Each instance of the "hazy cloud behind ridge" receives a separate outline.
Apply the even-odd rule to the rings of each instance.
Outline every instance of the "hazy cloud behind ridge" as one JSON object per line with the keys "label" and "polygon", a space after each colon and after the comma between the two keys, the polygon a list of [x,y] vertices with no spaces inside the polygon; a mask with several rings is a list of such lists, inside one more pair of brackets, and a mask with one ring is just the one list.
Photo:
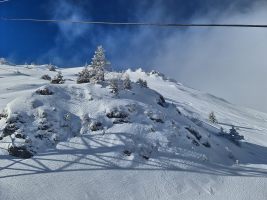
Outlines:
{"label": "hazy cloud behind ridge", "polygon": [[[82,37],[89,37],[93,35],[94,40],[90,42],[92,49],[98,44],[103,44],[106,49],[113,64],[113,66],[121,68],[134,67],[142,67],[149,70],[156,69],[181,82],[198,89],[209,92],[216,95],[227,99],[234,103],[255,108],[261,111],[267,112],[267,81],[266,77],[267,71],[267,29],[223,28],[200,28],[178,29],[174,28],[170,29],[146,28],[145,27],[129,29],[130,28],[115,28],[106,32],[106,30],[94,26],[94,33],[90,32],[90,27],[83,26],[71,27],[67,25],[59,25],[58,45],[64,43],[67,49],[72,46]],[[204,9],[200,8],[198,12],[194,12],[191,16],[183,20],[183,22],[200,23],[230,23],[253,24],[262,24],[266,23],[267,15],[267,4],[263,1],[259,0],[242,7],[236,6],[238,1],[229,1],[229,5],[223,5],[226,10],[218,10],[208,6]],[[149,8],[143,5],[136,10],[136,21],[161,22],[177,22],[179,12],[185,12],[178,9],[176,14],[173,9],[170,11],[164,2],[159,0],[150,5]],[[56,8],[53,16],[70,17],[70,19],[75,19],[90,18],[90,13],[80,10],[75,3],[72,6],[73,1],[56,1],[60,3]],[[73,54],[71,58],[74,61],[81,59],[81,54],[85,54],[89,47],[85,45]],[[59,51],[56,46],[50,53],[56,55]],[[208,5],[208,1],[203,1]],[[65,5],[68,9],[63,9]]]}

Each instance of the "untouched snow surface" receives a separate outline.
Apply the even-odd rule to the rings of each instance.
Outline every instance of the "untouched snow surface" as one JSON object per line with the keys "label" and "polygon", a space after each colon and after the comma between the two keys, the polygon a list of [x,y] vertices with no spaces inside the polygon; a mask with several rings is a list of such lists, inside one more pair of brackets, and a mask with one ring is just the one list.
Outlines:
{"label": "untouched snow surface", "polygon": [[[0,199],[105,199],[266,199],[267,193],[267,114],[234,105],[224,100],[205,93],[200,92],[168,79],[162,75],[154,72],[146,73],[141,70],[133,71],[129,70],[125,71],[133,81],[131,90],[121,90],[118,95],[112,94],[107,82],[103,84],[76,84],[76,75],[82,68],[61,69],[67,83],[60,85],[52,85],[47,81],[40,78],[44,73],[54,77],[57,72],[50,72],[45,65],[41,66],[10,66],[3,63],[0,67],[0,109],[5,116],[0,121],[1,136],[8,125],[12,133],[12,137],[4,137],[0,142]],[[226,124],[240,127],[237,131],[246,139],[237,144],[219,135],[221,125],[227,133],[230,127]],[[10,156],[7,150],[12,143],[18,146],[24,146],[34,154],[33,158],[23,159]],[[210,124],[207,119],[210,111],[214,111],[219,122],[227,125]],[[134,82],[139,78],[147,80],[149,88],[143,88]],[[124,77],[121,73],[112,72],[105,75],[107,79]],[[39,91],[49,90],[51,95],[40,95]]]}

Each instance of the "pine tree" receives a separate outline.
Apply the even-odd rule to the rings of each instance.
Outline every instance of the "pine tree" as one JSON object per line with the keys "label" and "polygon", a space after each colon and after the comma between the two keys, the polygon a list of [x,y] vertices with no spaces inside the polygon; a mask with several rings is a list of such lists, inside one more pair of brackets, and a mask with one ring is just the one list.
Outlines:
{"label": "pine tree", "polygon": [[212,123],[218,123],[218,122],[214,113],[215,112],[211,112],[209,115],[209,121]]}
{"label": "pine tree", "polygon": [[61,72],[57,72],[59,73],[54,77],[53,78],[51,81],[52,84],[62,84],[66,81],[63,79],[63,76]]}
{"label": "pine tree", "polygon": [[110,64],[107,60],[105,55],[105,51],[103,47],[102,46],[98,46],[93,57],[91,62],[92,74],[92,81],[97,83],[100,82],[104,81],[104,74],[105,70],[108,70]]}
{"label": "pine tree", "polygon": [[105,80],[104,78],[105,72],[108,68],[109,63],[110,64],[106,59],[105,55],[105,51],[103,47],[102,46],[98,46],[92,59],[91,64],[92,65],[88,65],[86,64],[83,70],[78,74],[77,83],[90,83],[88,82],[96,83],[100,83]]}
{"label": "pine tree", "polygon": [[131,83],[130,79],[128,75],[127,74],[123,82],[123,89],[130,90],[132,89]]}
{"label": "pine tree", "polygon": [[234,137],[235,136],[239,135],[239,134],[234,127],[233,125],[229,131],[229,134]]}
{"label": "pine tree", "polygon": [[116,96],[118,94],[119,90],[118,80],[116,79],[112,79],[111,78],[110,83],[111,92],[115,94]]}
{"label": "pine tree", "polygon": [[140,85],[142,87],[147,88],[148,86],[147,85],[147,81],[140,78],[139,78],[136,83]]}
{"label": "pine tree", "polygon": [[56,67],[54,65],[50,64],[48,66],[48,70],[51,71],[56,71]]}
{"label": "pine tree", "polygon": [[91,66],[94,68],[100,68],[104,70],[108,68],[109,63],[106,59],[105,52],[104,48],[102,46],[98,46],[96,50],[93,59],[92,57]]}
{"label": "pine tree", "polygon": [[92,74],[88,68],[88,66],[85,66],[83,70],[80,72],[79,72],[77,80],[77,83],[89,83],[92,76]]}
{"label": "pine tree", "polygon": [[51,77],[47,74],[43,75],[42,74],[41,79],[42,79],[51,81]]}

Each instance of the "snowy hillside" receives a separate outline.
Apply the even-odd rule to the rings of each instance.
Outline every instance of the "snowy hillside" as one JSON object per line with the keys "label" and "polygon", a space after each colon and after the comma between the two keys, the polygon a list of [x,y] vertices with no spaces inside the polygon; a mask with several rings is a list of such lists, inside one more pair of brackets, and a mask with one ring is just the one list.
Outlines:
{"label": "snowy hillside", "polygon": [[[0,66],[0,163],[0,199],[67,199],[97,199],[264,199],[267,195],[267,114],[234,105],[222,99],[184,86],[156,72],[146,73],[140,69],[136,71],[128,70],[124,73],[106,72],[104,82],[76,84],[77,75],[83,68],[55,69],[58,71],[50,71],[47,65],[38,66],[34,65],[12,66],[3,62]],[[55,76],[60,69],[65,80],[65,84],[50,84],[49,80],[40,79],[44,75]],[[228,136],[232,124],[240,136],[244,136],[244,140],[236,140]],[[213,110],[220,125],[208,122],[208,115]],[[126,75],[131,79],[131,89],[122,88]],[[115,79],[118,85],[118,93],[113,92],[111,82]],[[136,82],[140,78],[147,81],[148,88]]]}

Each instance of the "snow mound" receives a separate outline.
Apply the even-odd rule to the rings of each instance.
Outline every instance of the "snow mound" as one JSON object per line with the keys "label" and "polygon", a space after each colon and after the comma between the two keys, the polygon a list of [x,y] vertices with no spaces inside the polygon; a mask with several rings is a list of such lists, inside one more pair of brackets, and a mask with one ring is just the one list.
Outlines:
{"label": "snow mound", "polygon": [[[2,137],[6,142],[9,149],[15,147],[22,148],[34,154],[53,148],[60,142],[69,140],[77,136],[92,135],[92,137],[102,137],[116,142],[109,144],[113,147],[111,152],[116,158],[122,154],[128,157],[147,160],[151,158],[159,156],[162,152],[168,152],[174,157],[184,151],[183,155],[187,154],[191,157],[203,161],[212,160],[219,162],[229,158],[229,152],[225,149],[223,145],[219,147],[215,143],[216,138],[210,138],[210,133],[187,118],[180,114],[175,105],[165,102],[164,97],[155,91],[148,88],[142,88],[137,84],[133,84],[133,89],[120,91],[118,95],[112,94],[108,85],[82,84],[69,84],[67,85],[47,85],[40,88],[26,96],[18,97],[7,105],[5,109],[6,117],[1,120]],[[12,156],[25,157],[14,153],[10,152]],[[225,155],[215,155],[216,153]]]}

